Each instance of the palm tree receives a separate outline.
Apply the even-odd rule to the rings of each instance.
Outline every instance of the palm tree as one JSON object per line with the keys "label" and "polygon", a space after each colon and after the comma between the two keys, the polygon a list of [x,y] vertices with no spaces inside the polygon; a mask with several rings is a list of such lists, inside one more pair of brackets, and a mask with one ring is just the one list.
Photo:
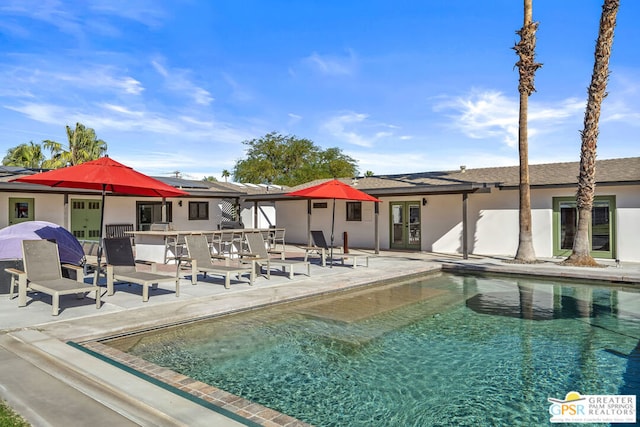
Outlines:
{"label": "palm tree", "polygon": [[584,120],[584,128],[581,132],[582,142],[577,194],[578,223],[576,234],[574,238],[572,254],[564,261],[568,264],[586,266],[593,266],[598,265],[590,253],[589,228],[592,220],[592,209],[595,190],[595,167],[597,142],[599,131],[598,126],[603,100],[606,96],[606,89],[609,73],[608,68],[617,16],[620,0],[604,0],[595,51],[595,60],[591,82],[588,91],[588,98]]}
{"label": "palm tree", "polygon": [[230,173],[227,169],[224,169],[221,174],[221,175],[224,179],[226,183],[229,176],[230,177],[231,174]]}
{"label": "palm tree", "polygon": [[532,21],[532,0],[524,0],[524,20],[523,27],[516,33],[520,36],[520,40],[513,49],[515,50],[520,59],[516,64],[519,70],[519,84],[518,89],[520,94],[519,117],[519,148],[520,170],[519,203],[519,244],[515,258],[517,262],[535,262],[536,258],[533,245],[530,192],[528,156],[528,97],[535,91],[534,82],[535,71],[543,65],[535,62],[535,50],[536,40],[535,33],[539,24]]}
{"label": "palm tree", "polygon": [[107,151],[107,146],[106,142],[97,138],[94,129],[86,127],[80,123],[76,123],[75,130],[66,125],[66,131],[68,139],[68,147],[63,147],[61,143],[50,140],[43,141],[44,147],[51,151],[51,159],[45,162],[46,166],[52,168],[57,168],[69,165],[75,165],[83,163],[90,160],[94,160],[98,158]]}
{"label": "palm tree", "polygon": [[37,169],[42,167],[45,158],[40,144],[34,144],[32,140],[28,144],[24,143],[8,150],[7,151],[7,155],[2,159],[2,164],[8,166],[19,166]]}

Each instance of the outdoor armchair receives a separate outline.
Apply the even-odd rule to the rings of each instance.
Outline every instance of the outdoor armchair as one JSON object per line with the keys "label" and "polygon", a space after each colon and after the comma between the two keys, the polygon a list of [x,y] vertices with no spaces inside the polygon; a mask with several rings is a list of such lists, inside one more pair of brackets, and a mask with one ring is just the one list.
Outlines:
{"label": "outdoor armchair", "polygon": [[116,238],[107,238],[103,239],[104,248],[107,264],[107,283],[108,295],[114,295],[114,282],[118,281],[142,285],[143,289],[142,298],[143,302],[147,302],[149,297],[149,287],[156,289],[159,283],[175,283],[176,297],[179,297],[179,278],[177,273],[175,277],[156,273],[156,263],[150,263],[151,267],[151,272],[141,271],[137,271],[137,263],[134,257],[130,237],[118,237]]}

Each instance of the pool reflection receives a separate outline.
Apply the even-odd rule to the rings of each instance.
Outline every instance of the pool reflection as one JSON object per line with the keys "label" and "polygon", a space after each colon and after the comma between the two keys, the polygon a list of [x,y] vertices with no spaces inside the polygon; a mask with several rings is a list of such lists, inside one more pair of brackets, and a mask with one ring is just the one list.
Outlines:
{"label": "pool reflection", "polygon": [[640,318],[639,307],[632,305],[627,301],[639,301],[637,293],[616,289],[595,288],[588,285],[570,286],[532,284],[525,281],[518,281],[516,287],[492,288],[485,288],[474,279],[465,279],[464,283],[467,307],[478,313],[526,319],[539,321],[561,319],[596,318],[602,316],[610,316]]}

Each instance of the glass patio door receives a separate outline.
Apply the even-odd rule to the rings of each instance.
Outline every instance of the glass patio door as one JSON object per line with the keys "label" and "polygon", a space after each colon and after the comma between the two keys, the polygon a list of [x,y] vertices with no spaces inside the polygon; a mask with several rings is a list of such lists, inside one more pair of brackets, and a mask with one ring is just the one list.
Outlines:
{"label": "glass patio door", "polygon": [[420,250],[421,244],[420,202],[390,202],[390,247],[393,249],[399,249]]}
{"label": "glass patio door", "polygon": [[[592,219],[589,231],[589,238],[591,245],[591,255],[596,258],[615,258],[614,248],[615,232],[615,197],[596,197],[593,202],[592,213]],[[576,201],[572,198],[554,198],[554,256],[567,256],[571,254],[574,238],[577,231],[578,213]]]}

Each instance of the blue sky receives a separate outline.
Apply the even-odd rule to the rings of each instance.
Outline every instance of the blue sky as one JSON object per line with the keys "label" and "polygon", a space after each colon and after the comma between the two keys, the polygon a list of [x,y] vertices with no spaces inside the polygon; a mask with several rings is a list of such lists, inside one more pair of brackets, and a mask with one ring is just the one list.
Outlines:
{"label": "blue sky", "polygon": [[[236,161],[245,157],[245,141],[272,131],[309,139],[322,148],[337,147],[358,161],[360,173],[370,170],[377,174],[429,171],[518,164],[517,135],[518,96],[515,45],[523,18],[523,0],[462,1],[222,0],[3,0],[0,5],[0,153],[21,143],[50,139],[66,143],[65,126],[81,122],[108,143],[108,155],[150,175],[163,176],[179,170],[185,178],[198,179],[232,169]],[[536,91],[529,99],[529,163],[577,161],[602,0],[534,0],[533,19],[540,22],[536,59],[544,65],[536,74]],[[610,67],[611,75],[600,124],[598,158],[637,157],[640,128],[640,25],[640,1],[621,0]]]}

